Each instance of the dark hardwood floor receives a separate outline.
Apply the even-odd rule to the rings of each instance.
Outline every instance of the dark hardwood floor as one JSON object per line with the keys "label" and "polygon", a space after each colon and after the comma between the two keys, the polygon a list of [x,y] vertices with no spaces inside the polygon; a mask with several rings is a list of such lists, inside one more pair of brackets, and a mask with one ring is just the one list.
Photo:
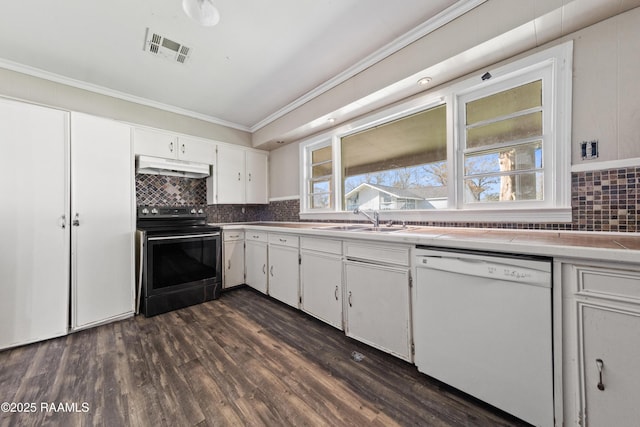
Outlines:
{"label": "dark hardwood floor", "polygon": [[[223,293],[220,299],[147,319],[141,316],[39,343],[0,352],[0,402],[13,402],[18,413],[0,411],[0,426],[94,426],[394,426],[503,426],[522,425],[519,421],[485,406],[417,372],[414,366],[348,338],[341,331],[246,288]],[[354,361],[353,352],[363,354],[364,360]]]}

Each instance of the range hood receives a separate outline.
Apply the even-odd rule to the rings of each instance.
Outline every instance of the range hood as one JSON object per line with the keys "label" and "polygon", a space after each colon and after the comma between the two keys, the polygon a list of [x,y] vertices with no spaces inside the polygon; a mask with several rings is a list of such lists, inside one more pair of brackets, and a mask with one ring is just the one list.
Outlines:
{"label": "range hood", "polygon": [[210,165],[202,163],[191,162],[172,159],[167,159],[141,155],[136,158],[136,173],[144,174],[176,176],[190,178],[204,178],[210,176]]}

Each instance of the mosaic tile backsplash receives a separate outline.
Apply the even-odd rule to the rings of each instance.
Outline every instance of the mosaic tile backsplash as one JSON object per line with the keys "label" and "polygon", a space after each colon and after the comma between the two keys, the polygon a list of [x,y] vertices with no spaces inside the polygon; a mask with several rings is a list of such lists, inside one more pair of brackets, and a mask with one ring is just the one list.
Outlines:
{"label": "mosaic tile backsplash", "polygon": [[202,206],[206,205],[206,179],[194,179],[160,175],[136,174],[135,180],[136,190],[136,205],[177,206],[191,205],[196,206]]}
{"label": "mosaic tile backsplash", "polygon": [[[461,222],[457,223],[433,222],[413,222],[409,224],[427,226],[557,230],[640,232],[638,213],[640,206],[640,166],[634,167],[572,173],[572,223],[509,223]],[[136,192],[138,205],[150,204],[175,206],[186,205],[206,206],[206,180],[179,178],[150,175],[136,175]],[[269,205],[211,205],[206,207],[207,221],[216,223],[264,221],[299,221],[299,200],[272,201]]]}

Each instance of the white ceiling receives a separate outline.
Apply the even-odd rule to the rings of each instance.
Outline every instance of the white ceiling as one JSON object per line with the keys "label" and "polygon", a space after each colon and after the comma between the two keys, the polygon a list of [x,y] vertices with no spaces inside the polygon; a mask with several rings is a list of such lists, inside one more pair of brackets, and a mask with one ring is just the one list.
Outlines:
{"label": "white ceiling", "polygon": [[[67,78],[149,101],[182,109],[201,117],[250,131],[275,113],[459,1],[455,0],[214,0],[222,18],[216,27],[202,27],[187,18],[182,9],[182,0],[2,0],[0,19],[0,66],[11,68],[18,64]],[[166,37],[190,47],[193,51],[185,64],[174,63],[154,56],[144,50],[146,31],[148,27]]]}

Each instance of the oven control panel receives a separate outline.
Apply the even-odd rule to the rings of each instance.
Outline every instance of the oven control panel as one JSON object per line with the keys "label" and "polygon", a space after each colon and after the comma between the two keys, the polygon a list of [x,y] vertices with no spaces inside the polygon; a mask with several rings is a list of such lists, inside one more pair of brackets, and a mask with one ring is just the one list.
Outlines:
{"label": "oven control panel", "polygon": [[146,218],[150,217],[161,218],[204,218],[206,215],[203,208],[191,206],[138,206],[138,218]]}

